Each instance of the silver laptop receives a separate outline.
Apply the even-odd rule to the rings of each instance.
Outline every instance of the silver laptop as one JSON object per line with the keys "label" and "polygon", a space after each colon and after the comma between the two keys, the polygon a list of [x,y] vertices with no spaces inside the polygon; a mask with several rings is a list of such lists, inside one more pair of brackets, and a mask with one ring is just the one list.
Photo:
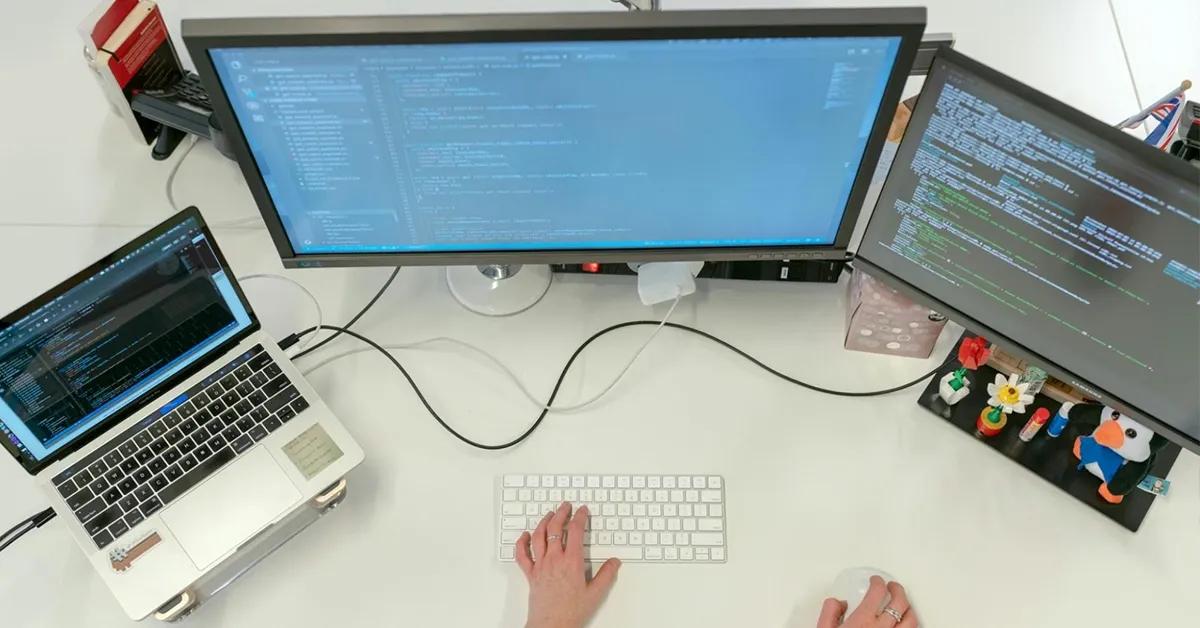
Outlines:
{"label": "silver laptop", "polygon": [[271,338],[265,335],[197,210],[189,208],[0,320],[0,426],[3,444],[44,488],[68,530],[130,618],[142,619],[234,554],[240,546],[335,484],[364,458],[361,449]]}

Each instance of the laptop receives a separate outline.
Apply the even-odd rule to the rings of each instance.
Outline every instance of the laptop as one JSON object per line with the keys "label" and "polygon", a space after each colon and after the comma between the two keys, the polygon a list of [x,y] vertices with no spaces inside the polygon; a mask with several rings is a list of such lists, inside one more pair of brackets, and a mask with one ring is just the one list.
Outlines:
{"label": "laptop", "polygon": [[363,451],[273,340],[265,334],[197,209],[186,209],[0,320],[0,442],[46,491],[59,518],[131,619],[142,619],[198,581],[266,529],[326,491],[363,460]]}

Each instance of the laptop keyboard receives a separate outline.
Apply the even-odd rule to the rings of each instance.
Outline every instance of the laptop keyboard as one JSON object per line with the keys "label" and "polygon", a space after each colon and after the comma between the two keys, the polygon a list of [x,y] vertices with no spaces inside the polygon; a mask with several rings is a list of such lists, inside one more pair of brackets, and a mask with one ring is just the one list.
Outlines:
{"label": "laptop keyboard", "polygon": [[104,548],[141,521],[148,518],[310,406],[260,344],[236,358],[180,396],[54,478],[54,484],[98,548]]}

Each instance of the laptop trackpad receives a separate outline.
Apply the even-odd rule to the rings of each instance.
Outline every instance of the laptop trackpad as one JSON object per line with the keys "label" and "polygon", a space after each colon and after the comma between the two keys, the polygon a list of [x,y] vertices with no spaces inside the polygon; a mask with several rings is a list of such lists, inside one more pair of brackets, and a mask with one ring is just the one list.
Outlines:
{"label": "laptop trackpad", "polygon": [[190,493],[164,510],[162,517],[198,569],[204,569],[264,528],[269,523],[296,505],[302,496],[264,447],[255,447],[215,474]]}

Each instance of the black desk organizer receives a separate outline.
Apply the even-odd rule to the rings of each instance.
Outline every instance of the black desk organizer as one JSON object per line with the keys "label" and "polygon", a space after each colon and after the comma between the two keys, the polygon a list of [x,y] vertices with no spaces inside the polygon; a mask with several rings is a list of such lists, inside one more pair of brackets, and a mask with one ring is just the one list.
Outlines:
{"label": "black desk organizer", "polygon": [[[1084,469],[1076,469],[1078,462],[1072,451],[1076,437],[1090,435],[1097,425],[1085,425],[1073,420],[1058,438],[1050,438],[1045,425],[1028,444],[1020,440],[1018,435],[1035,410],[1040,407],[1048,408],[1053,418],[1061,403],[1039,393],[1024,414],[1011,414],[1002,432],[989,438],[977,434],[976,419],[989,398],[987,384],[993,382],[998,371],[986,365],[968,373],[971,384],[969,395],[953,406],[947,405],[938,395],[939,378],[959,367],[958,361],[953,360],[935,375],[918,400],[918,404],[944,419],[965,433],[971,435],[985,445],[1053,484],[1106,517],[1132,531],[1138,530],[1156,496],[1136,488],[1118,504],[1109,504],[1098,495],[1098,488],[1102,481]],[[1149,474],[1165,479],[1182,449],[1177,444],[1170,443],[1158,453]],[[975,334],[966,333],[954,347],[952,355],[957,355],[958,344]]]}

